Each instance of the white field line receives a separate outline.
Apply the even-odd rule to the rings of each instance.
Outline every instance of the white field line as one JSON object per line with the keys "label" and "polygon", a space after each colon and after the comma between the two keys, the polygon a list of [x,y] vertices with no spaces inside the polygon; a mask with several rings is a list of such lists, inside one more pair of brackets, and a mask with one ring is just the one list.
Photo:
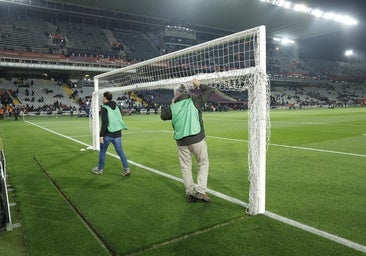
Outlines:
{"label": "white field line", "polygon": [[[354,242],[338,236],[329,233],[312,227],[298,222],[288,218],[266,211],[264,215],[275,220],[282,222],[289,225],[303,230],[316,235],[327,239],[350,248],[366,253],[366,246]],[[155,169],[151,168],[135,162],[128,160],[131,164],[143,169],[168,178],[182,183],[184,181],[182,179]],[[211,194],[228,201],[237,204],[246,208],[250,205],[240,200],[210,189],[206,190]],[[54,134],[73,141],[80,144],[88,147],[92,146],[72,138],[28,121],[24,121],[30,124]],[[230,139],[225,138],[210,136],[206,136],[213,138],[233,141],[244,142],[248,142],[244,140]],[[336,153],[341,153],[343,152],[326,151],[320,150],[321,152]],[[107,154],[116,158],[119,158],[119,156],[115,154],[107,153]],[[352,154],[344,153],[347,155],[354,155],[359,156],[366,157],[366,155]],[[293,148],[292,146],[279,145],[273,144],[277,146],[288,147]],[[308,150],[307,148],[295,147],[294,148],[299,149],[303,149]],[[160,131],[163,132],[167,132],[171,133],[171,131]]]}
{"label": "white field line", "polygon": [[[360,157],[366,157],[366,155],[365,154],[361,154],[351,153],[347,152],[335,151],[320,149],[304,147],[296,146],[285,145],[279,144],[275,144],[269,143],[270,146],[282,147],[287,148],[297,149],[311,151],[315,151],[319,152],[336,154],[353,156]],[[207,136],[205,137],[212,138],[221,140],[234,141],[239,142],[243,142],[247,143],[248,141],[249,140],[244,140],[227,138],[214,136]],[[167,132],[171,133],[171,131],[164,130],[161,132]],[[366,134],[362,134],[365,135],[366,135]]]}
{"label": "white field line", "polygon": [[[366,125],[362,124],[355,124],[339,123],[335,123],[317,122],[299,122],[281,121],[271,121],[272,125],[273,123],[286,124],[293,124],[298,125],[296,124],[305,125],[320,125],[339,126],[360,127],[362,127],[366,126]],[[226,122],[224,121],[237,122],[247,122],[248,120],[247,118],[239,119],[227,119],[211,118],[207,116],[206,115],[205,120],[212,121],[219,121]]]}
{"label": "white field line", "polygon": [[366,253],[366,246],[359,244],[338,236],[329,233],[312,227],[298,222],[279,215],[267,211],[263,214],[266,216],[276,220],[298,228],[308,232],[319,236],[335,242],[342,245],[349,247],[361,252]]}
{"label": "white field line", "polygon": [[362,124],[356,124],[338,123],[329,123],[313,122],[315,123],[309,122],[293,122],[275,121],[271,122],[273,123],[277,123],[290,124],[294,124],[311,125],[319,125],[336,126],[340,126],[357,127],[362,127],[366,126],[366,125]]}
{"label": "white field line", "polygon": [[86,137],[90,137],[90,135],[72,135],[69,137],[73,138],[77,138]]}
{"label": "white field line", "polygon": [[[353,156],[360,157],[366,157],[366,155],[362,154],[351,153],[345,152],[336,151],[320,149],[304,147],[296,146],[285,145],[279,144],[273,144],[271,143],[268,145],[272,146],[288,148],[303,150],[320,152],[327,153],[336,154]],[[223,140],[233,141],[242,142],[248,142],[247,140],[243,140],[226,138],[219,137],[213,136],[207,136],[205,137],[211,138]]]}

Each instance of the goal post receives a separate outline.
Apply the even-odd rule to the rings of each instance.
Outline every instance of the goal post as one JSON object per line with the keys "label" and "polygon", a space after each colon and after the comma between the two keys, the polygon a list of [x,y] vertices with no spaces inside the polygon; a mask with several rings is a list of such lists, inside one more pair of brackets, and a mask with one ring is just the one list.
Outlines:
{"label": "goal post", "polygon": [[101,96],[106,90],[113,93],[122,92],[137,92],[146,90],[167,89],[173,89],[182,84],[189,89],[193,88],[191,81],[195,78],[213,88],[223,91],[248,91],[248,168],[250,185],[248,214],[253,215],[265,212],[266,154],[270,131],[269,124],[269,80],[266,73],[266,30],[265,25],[229,35],[161,56],[94,76],[94,91],[92,96],[90,116],[94,149],[99,150],[99,129],[100,125],[99,116],[99,111],[101,104]]}

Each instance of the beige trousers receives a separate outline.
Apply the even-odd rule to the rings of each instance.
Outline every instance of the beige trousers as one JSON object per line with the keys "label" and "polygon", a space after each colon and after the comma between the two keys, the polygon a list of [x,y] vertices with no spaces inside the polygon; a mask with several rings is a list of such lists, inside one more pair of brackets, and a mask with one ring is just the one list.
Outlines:
{"label": "beige trousers", "polygon": [[[186,194],[193,194],[195,189],[198,192],[204,194],[207,188],[207,184],[209,167],[209,162],[207,148],[206,140],[204,139],[197,143],[191,145],[185,146],[178,146],[178,155],[181,169],[185,188]],[[198,166],[197,185],[195,185],[192,173],[192,153],[197,161]]]}

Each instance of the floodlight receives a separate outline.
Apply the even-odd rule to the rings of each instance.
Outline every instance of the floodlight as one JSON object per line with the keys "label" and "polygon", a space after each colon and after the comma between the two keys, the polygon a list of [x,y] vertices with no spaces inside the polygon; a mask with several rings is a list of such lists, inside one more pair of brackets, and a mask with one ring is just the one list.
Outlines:
{"label": "floodlight", "polygon": [[318,9],[312,9],[311,12],[311,14],[317,17],[322,17],[324,13],[324,12]]}
{"label": "floodlight", "polygon": [[312,9],[303,4],[295,4],[294,6],[294,10],[298,12],[309,13],[310,13],[311,10]]}
{"label": "floodlight", "polygon": [[282,0],[278,0],[277,5],[281,7],[287,8],[287,9],[291,7],[291,2]]}
{"label": "floodlight", "polygon": [[286,38],[282,38],[281,43],[285,45],[290,44],[294,44],[295,43],[294,40],[293,40]]}
{"label": "floodlight", "polygon": [[358,21],[348,16],[342,15],[335,15],[334,19],[337,21],[338,21],[345,24],[352,25],[357,25],[358,23]]}
{"label": "floodlight", "polygon": [[287,38],[282,38],[274,37],[273,40],[280,43],[280,44],[284,45],[295,44],[295,41]]}
{"label": "floodlight", "polygon": [[322,16],[326,19],[334,19],[335,15],[335,13],[329,12],[326,13]]}
{"label": "floodlight", "polygon": [[332,12],[325,12],[321,10],[317,9],[314,9],[304,4],[296,4],[290,1],[284,0],[261,0],[259,1],[264,2],[284,8],[293,10],[294,11],[308,14],[313,16],[330,20],[338,22],[343,24],[350,25],[358,25],[358,21],[355,19],[349,16],[344,15],[336,14]]}
{"label": "floodlight", "polygon": [[345,52],[345,56],[352,56],[354,54],[353,50],[346,50]]}

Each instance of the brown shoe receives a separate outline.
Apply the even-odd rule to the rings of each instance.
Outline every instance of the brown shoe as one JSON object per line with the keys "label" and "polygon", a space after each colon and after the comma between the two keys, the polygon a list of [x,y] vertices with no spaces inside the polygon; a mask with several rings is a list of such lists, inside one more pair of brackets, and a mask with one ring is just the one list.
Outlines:
{"label": "brown shoe", "polygon": [[202,194],[203,193],[196,192],[195,194],[195,198],[199,200],[201,200],[205,202],[210,202],[211,200],[210,196],[209,198],[208,195],[206,193]]}

